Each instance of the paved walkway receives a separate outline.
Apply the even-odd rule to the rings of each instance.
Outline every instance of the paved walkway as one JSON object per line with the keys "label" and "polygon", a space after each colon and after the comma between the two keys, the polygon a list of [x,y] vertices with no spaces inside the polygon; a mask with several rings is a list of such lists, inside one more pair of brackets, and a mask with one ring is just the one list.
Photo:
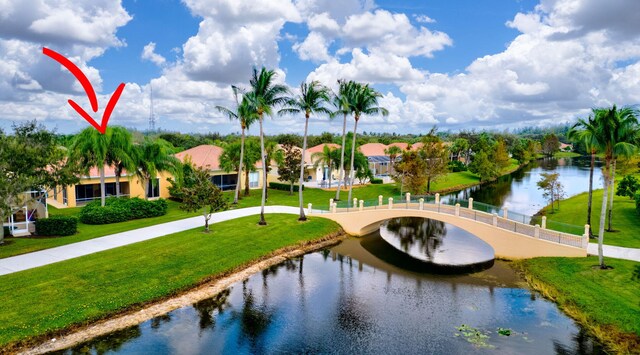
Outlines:
{"label": "paved walkway", "polygon": [[[630,260],[640,262],[640,249],[634,248],[629,248],[614,246],[607,245],[603,245],[603,253],[605,257],[609,257],[614,258]],[[589,243],[587,250],[589,255],[598,255],[598,243]]]}
{"label": "paved walkway", "polygon": [[[6,258],[0,260],[0,276],[82,256],[110,249],[147,240],[195,228],[204,226],[204,220],[203,216],[199,216],[128,231],[53,248],[43,250]],[[210,224],[252,215],[258,215],[261,207],[251,207],[220,212],[212,215]],[[300,208],[285,206],[265,206],[265,213],[275,213],[298,214]]]}
{"label": "paved walkway", "polygon": [[[204,222],[202,216],[189,218],[128,231],[53,248],[7,258],[0,259],[0,275],[5,275],[58,262],[110,249],[175,233],[203,226]],[[247,216],[260,214],[260,207],[251,207],[227,211],[216,213],[211,217],[210,224]],[[631,260],[640,262],[640,249],[636,249],[604,245],[604,257],[617,258]],[[299,208],[287,206],[265,206],[265,213],[299,214]],[[597,255],[597,244],[591,242],[588,247],[588,254]]]}

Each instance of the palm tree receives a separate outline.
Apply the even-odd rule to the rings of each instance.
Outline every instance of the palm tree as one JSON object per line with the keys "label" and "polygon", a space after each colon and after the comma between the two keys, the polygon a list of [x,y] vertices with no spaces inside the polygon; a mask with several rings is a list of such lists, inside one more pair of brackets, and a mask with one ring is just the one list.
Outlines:
{"label": "palm tree", "polygon": [[331,172],[335,166],[339,168],[337,164],[337,155],[338,151],[337,149],[333,149],[328,145],[324,145],[322,151],[313,153],[311,159],[314,163],[314,168],[317,168],[318,166],[329,167],[330,171],[329,172],[329,189],[331,186],[332,179],[331,176]]}
{"label": "palm tree", "polygon": [[391,174],[391,171],[394,165],[394,163],[398,155],[402,154],[402,149],[399,147],[394,145],[389,147],[384,150],[384,153],[389,156],[390,162],[389,174]]}
{"label": "palm tree", "polygon": [[616,164],[619,157],[630,157],[635,153],[637,148],[636,144],[638,136],[640,132],[638,128],[638,112],[630,107],[625,107],[619,110],[614,105],[610,111],[615,118],[616,124],[614,132],[614,136],[618,146],[613,152],[612,166],[611,171],[611,185],[610,198],[608,210],[608,226],[607,231],[613,231],[612,224],[613,196],[614,198]]}
{"label": "palm tree", "polygon": [[[239,89],[233,85],[232,88],[236,102],[236,110],[233,111],[221,106],[216,106],[216,109],[227,116],[231,120],[239,120],[241,127],[241,136],[240,159],[238,167],[238,174],[236,187],[233,204],[237,204],[238,203],[242,174],[245,143],[245,132],[256,119],[256,110],[252,107],[251,102],[244,94],[242,97],[241,102],[238,101]],[[248,184],[245,188],[245,195],[248,195],[249,186],[248,188]],[[247,181],[248,179],[248,171],[247,174]]]}
{"label": "palm tree", "polygon": [[353,135],[353,140],[351,154],[350,172],[348,202],[350,205],[351,203],[354,175],[354,161],[358,122],[362,115],[372,115],[381,114],[384,116],[388,116],[388,110],[378,106],[378,98],[383,96],[367,85],[357,84],[352,94],[350,105],[353,111],[355,120]]}
{"label": "palm tree", "polygon": [[297,114],[304,111],[305,117],[305,125],[303,137],[303,144],[300,168],[299,193],[299,204],[300,212],[299,221],[305,221],[306,217],[304,212],[303,201],[303,191],[302,187],[304,179],[305,156],[307,145],[307,140],[308,124],[311,114],[319,114],[317,113],[328,114],[332,113],[323,105],[329,101],[329,89],[320,84],[317,80],[310,83],[303,82],[300,86],[300,94],[293,98],[287,100],[287,106],[279,111],[280,114]]}
{"label": "palm tree", "polygon": [[[271,162],[273,162],[277,165],[281,165],[284,160],[284,155],[283,151],[280,147],[276,141],[270,140],[266,140],[264,143],[265,156],[265,160],[267,164],[263,169],[263,178],[266,184],[268,181],[268,174],[271,169]],[[266,190],[265,199],[268,202],[268,190]]]}
{"label": "palm tree", "polygon": [[[591,220],[593,185],[593,176],[595,168],[595,160],[599,145],[597,137],[597,123],[592,116],[589,116],[587,120],[579,119],[577,123],[572,126],[568,133],[568,138],[575,142],[582,142],[591,155],[591,159],[589,179],[588,201],[587,212],[587,218],[586,223],[590,226],[592,225]],[[589,231],[590,237],[593,235],[591,228]]]}
{"label": "palm tree", "polygon": [[140,182],[143,186],[145,194],[145,199],[147,199],[149,194],[148,188],[150,183],[155,186],[155,178],[159,172],[168,172],[176,174],[178,173],[180,162],[176,157],[172,155],[172,145],[168,142],[162,139],[151,139],[145,136],[143,143],[135,146],[137,150],[137,166],[136,173]]}
{"label": "palm tree", "polygon": [[346,129],[347,115],[352,114],[351,97],[356,85],[353,81],[346,82],[345,80],[338,80],[339,86],[339,90],[338,94],[333,96],[332,104],[336,110],[332,114],[333,117],[339,114],[343,114],[343,124],[340,162],[339,167],[339,180],[334,201],[340,201],[340,193],[341,185],[344,180],[344,156],[346,141]]}
{"label": "palm tree", "polygon": [[[245,172],[245,187],[244,196],[249,196],[249,177],[249,173],[256,170],[256,164],[260,159],[260,149],[256,140],[250,139],[245,142],[240,142],[236,141],[229,143],[223,145],[223,152],[219,158],[220,166],[225,172],[236,171],[243,169]],[[238,179],[237,186],[239,186],[241,180]]]}
{"label": "palm tree", "polygon": [[[252,91],[248,97],[258,117],[260,128],[261,155],[263,170],[267,168],[264,143],[263,120],[264,114],[271,115],[274,107],[286,103],[288,99],[286,95],[290,91],[283,85],[273,83],[276,74],[274,70],[268,70],[263,67],[259,73],[255,67],[250,82]],[[260,219],[259,224],[266,225],[264,214],[264,207],[266,199],[266,178],[263,182]]]}
{"label": "palm tree", "polygon": [[605,268],[603,256],[603,241],[609,189],[612,185],[612,179],[613,175],[611,170],[614,166],[614,161],[617,156],[628,156],[632,154],[636,148],[634,144],[637,133],[637,125],[638,123],[635,111],[629,108],[625,108],[618,111],[615,105],[610,109],[599,108],[593,110],[595,126],[594,144],[598,146],[598,151],[604,155],[604,165],[602,169],[604,190],[599,224],[598,243],[599,264],[601,268]]}
{"label": "palm tree", "polygon": [[112,132],[107,154],[106,161],[107,165],[114,167],[115,179],[116,195],[119,199],[121,193],[120,184],[120,179],[124,170],[127,170],[130,174],[136,170],[136,163],[135,150],[133,144],[133,138],[131,133],[123,127],[115,126],[111,130]]}
{"label": "palm tree", "polygon": [[92,127],[88,127],[81,131],[76,137],[72,143],[70,150],[70,159],[77,162],[84,167],[87,174],[90,167],[97,167],[99,172],[100,180],[100,188],[101,206],[105,206],[105,175],[104,168],[107,162],[111,138],[113,133],[113,127],[107,127],[104,134],[102,134]]}

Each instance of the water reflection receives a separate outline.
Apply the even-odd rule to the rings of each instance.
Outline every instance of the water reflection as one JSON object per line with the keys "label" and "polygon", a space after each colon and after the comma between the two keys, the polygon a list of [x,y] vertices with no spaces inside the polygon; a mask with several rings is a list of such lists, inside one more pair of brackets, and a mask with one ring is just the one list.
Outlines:
{"label": "water reflection", "polygon": [[199,317],[199,326],[201,331],[210,330],[214,328],[216,324],[215,312],[221,314],[230,306],[228,299],[230,293],[230,289],[226,289],[215,296],[207,299],[202,300],[194,304],[193,307],[197,312]]}
{"label": "water reflection", "polygon": [[[530,215],[534,214],[548,204],[536,184],[540,179],[542,173],[551,172],[558,172],[560,181],[563,185],[568,197],[587,191],[588,187],[590,164],[590,157],[581,157],[579,158],[547,158],[538,160],[519,170],[509,175],[501,177],[492,183],[473,187],[444,196],[443,201],[452,198],[463,199],[467,200],[471,197],[477,201],[500,207],[506,207],[511,210]],[[598,168],[594,174],[594,184],[598,183],[601,175]],[[600,167],[602,163],[598,161],[595,166]]]}
{"label": "water reflection", "polygon": [[426,261],[433,261],[437,251],[443,243],[443,240],[447,233],[447,229],[445,223],[440,221],[425,218],[411,217],[405,218],[396,218],[388,220],[383,227],[387,232],[392,232],[399,241],[402,250],[408,253],[417,247],[426,257]]}
{"label": "water reflection", "polygon": [[[124,354],[155,353],[205,354],[294,353],[489,353],[531,354],[550,353],[598,354],[601,349],[553,304],[524,289],[518,276],[505,262],[497,262],[492,268],[475,274],[450,276],[415,273],[385,262],[364,247],[373,242],[385,243],[380,237],[347,240],[334,248],[287,261],[238,283],[218,296],[175,311],[135,327],[68,350],[66,354],[115,352]],[[480,348],[453,334],[462,323],[489,333],[488,342],[495,350]],[[510,328],[520,336],[502,337],[495,332],[498,327]],[[448,240],[451,227],[445,226],[448,235],[443,240]],[[387,245],[387,250],[404,253]]]}
{"label": "water reflection", "polygon": [[[413,217],[404,217],[391,219],[382,224],[379,231],[368,236],[364,239],[380,237],[389,245],[397,249],[403,255],[398,255],[383,246],[375,251],[370,251],[380,258],[395,265],[397,260],[413,271],[454,273],[478,271],[493,266],[494,252],[492,247],[472,234],[458,227],[439,221],[425,218]],[[404,261],[412,258],[423,262]]]}

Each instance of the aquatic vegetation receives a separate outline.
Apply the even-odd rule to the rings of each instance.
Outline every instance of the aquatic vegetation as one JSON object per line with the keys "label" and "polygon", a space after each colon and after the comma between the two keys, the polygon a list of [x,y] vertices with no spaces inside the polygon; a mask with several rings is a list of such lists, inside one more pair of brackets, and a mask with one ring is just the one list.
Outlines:
{"label": "aquatic vegetation", "polygon": [[463,324],[455,329],[459,330],[455,335],[456,337],[463,336],[465,340],[474,345],[475,347],[480,348],[492,349],[496,347],[488,343],[490,336],[488,335],[492,332],[487,331],[483,331],[477,328],[472,327],[465,324]]}

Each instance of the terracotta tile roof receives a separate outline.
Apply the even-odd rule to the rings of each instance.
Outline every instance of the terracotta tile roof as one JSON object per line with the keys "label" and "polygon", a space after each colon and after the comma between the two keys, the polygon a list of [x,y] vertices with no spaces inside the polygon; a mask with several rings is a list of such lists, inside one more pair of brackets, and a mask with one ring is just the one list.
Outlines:
{"label": "terracotta tile roof", "polygon": [[175,154],[175,157],[184,162],[187,156],[189,156],[193,164],[197,167],[205,168],[209,170],[220,170],[219,158],[223,151],[224,150],[220,147],[212,145],[200,145],[184,151]]}
{"label": "terracotta tile roof", "polygon": [[340,147],[340,145],[333,143],[323,143],[312,147],[308,147],[306,151],[306,152],[310,154],[322,151],[325,145],[328,145],[330,148],[335,149],[339,149]]}
{"label": "terracotta tile roof", "polygon": [[409,143],[401,142],[396,142],[388,145],[387,147],[396,146],[403,150],[407,150],[408,144]]}
{"label": "terracotta tile roof", "polygon": [[361,145],[359,148],[362,153],[367,157],[372,156],[382,156],[387,155],[383,152],[387,147],[387,146],[381,143],[366,143],[368,144]]}

